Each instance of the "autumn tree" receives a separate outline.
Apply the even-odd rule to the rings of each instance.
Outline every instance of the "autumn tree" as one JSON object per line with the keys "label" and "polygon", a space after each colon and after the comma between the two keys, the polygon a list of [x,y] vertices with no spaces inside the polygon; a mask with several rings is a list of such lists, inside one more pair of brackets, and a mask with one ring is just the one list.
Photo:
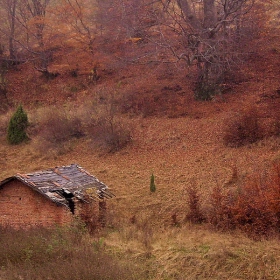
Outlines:
{"label": "autumn tree", "polygon": [[81,47],[85,50],[89,50],[92,51],[92,46],[95,36],[96,32],[95,19],[96,9],[96,5],[95,1],[83,0],[61,0],[59,4],[56,7],[56,11],[53,11],[57,19],[60,26],[61,30],[63,30],[65,36],[70,38],[75,44]]}
{"label": "autumn tree", "polygon": [[127,61],[144,61],[148,62],[155,61],[162,61],[170,63],[182,63],[197,73],[195,89],[195,97],[199,99],[208,100],[215,94],[220,93],[224,84],[230,73],[241,61],[244,50],[244,39],[250,36],[255,27],[250,14],[256,0],[202,0],[198,1],[188,0],[123,0],[118,2],[106,1],[97,1],[98,7],[97,17],[103,37],[108,32],[111,38],[141,40],[150,46],[142,49],[144,53],[139,53],[139,49],[131,50],[125,54],[125,46],[122,50],[122,54]]}
{"label": "autumn tree", "polygon": [[1,7],[0,11],[1,19],[0,33],[2,36],[2,42],[8,52],[7,56],[5,60],[11,64],[15,64],[29,60],[34,62],[37,69],[43,73],[47,72],[49,58],[49,54],[47,50],[45,34],[47,9],[50,0],[0,0]]}
{"label": "autumn tree", "polygon": [[0,0],[1,9],[0,12],[1,18],[1,22],[0,33],[2,38],[1,42],[3,47],[8,50],[9,54],[9,59],[14,60],[16,57],[16,42],[17,21],[16,17],[17,15],[18,0]]}
{"label": "autumn tree", "polygon": [[[156,24],[158,24],[157,17],[154,13],[159,8],[160,4],[158,0],[123,0],[119,1],[97,0],[96,23],[97,33],[99,37],[103,38],[104,44],[111,54],[114,53],[119,62],[126,63],[145,62],[149,59],[154,51],[153,50],[154,45],[151,47],[149,34],[153,32],[151,29]],[[143,43],[140,48],[137,47],[138,43]]]}
{"label": "autumn tree", "polygon": [[51,56],[51,54],[46,44],[45,31],[47,24],[46,25],[47,12],[47,8],[51,0],[21,0],[18,15],[19,22],[23,25],[26,31],[26,46],[29,53],[32,57],[36,69],[42,73],[47,76],[51,75],[48,70],[48,66]]}
{"label": "autumn tree", "polygon": [[[7,35],[9,43],[9,48],[10,56],[13,56],[15,50],[13,46],[16,42],[20,43],[22,46],[26,43],[34,44],[34,40],[32,42],[32,38],[41,46],[43,45],[43,33],[45,26],[45,19],[48,5],[51,0],[0,0],[1,7],[0,12],[2,19],[1,33]],[[15,33],[18,28],[23,34],[17,34],[20,32]],[[26,42],[22,41],[24,36],[25,41]]]}

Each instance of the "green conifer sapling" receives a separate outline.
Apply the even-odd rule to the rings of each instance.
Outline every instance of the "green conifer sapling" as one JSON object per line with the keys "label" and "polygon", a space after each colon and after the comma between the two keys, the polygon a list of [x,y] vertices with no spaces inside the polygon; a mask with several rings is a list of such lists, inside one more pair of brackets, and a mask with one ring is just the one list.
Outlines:
{"label": "green conifer sapling", "polygon": [[151,192],[155,192],[156,190],[156,186],[154,180],[154,176],[152,173],[150,181],[150,190]]}
{"label": "green conifer sapling", "polygon": [[11,118],[9,122],[7,134],[7,139],[9,143],[15,145],[21,143],[26,140],[28,139],[28,137],[26,133],[26,129],[28,125],[28,119],[27,115],[23,109],[21,105],[17,108],[17,110],[16,111]]}

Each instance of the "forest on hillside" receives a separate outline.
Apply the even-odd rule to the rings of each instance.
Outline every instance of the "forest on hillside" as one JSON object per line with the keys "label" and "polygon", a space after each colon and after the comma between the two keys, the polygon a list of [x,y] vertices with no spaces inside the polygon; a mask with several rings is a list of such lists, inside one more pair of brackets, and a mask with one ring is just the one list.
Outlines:
{"label": "forest on hillside", "polygon": [[114,1],[62,0],[0,0],[0,54],[1,64],[0,74],[1,96],[7,96],[8,84],[6,77],[7,71],[21,64],[31,64],[34,69],[48,79],[54,79],[58,76],[67,73],[74,77],[84,72],[93,82],[97,82],[100,77],[99,73],[106,62],[118,69],[134,64],[142,64],[148,66],[154,63],[160,63],[174,65],[183,73],[191,73],[188,78],[193,85],[194,98],[201,100],[210,100],[215,94],[220,94],[228,88],[229,84],[239,82],[244,75],[244,66],[248,61],[255,60],[267,50],[280,51],[273,45],[279,34],[279,20],[280,6],[277,0],[266,1],[258,0],[205,0],[201,1],[179,0],[130,0]]}

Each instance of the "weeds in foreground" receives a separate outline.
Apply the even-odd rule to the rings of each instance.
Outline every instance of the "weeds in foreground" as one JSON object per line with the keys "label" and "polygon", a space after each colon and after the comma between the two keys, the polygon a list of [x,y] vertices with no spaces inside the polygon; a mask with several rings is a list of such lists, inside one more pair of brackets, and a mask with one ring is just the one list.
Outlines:
{"label": "weeds in foreground", "polygon": [[107,253],[103,250],[105,247],[103,239],[97,241],[83,232],[78,232],[72,228],[59,228],[51,230],[41,229],[26,231],[16,231],[9,229],[1,229],[0,232],[1,241],[0,246],[0,279],[26,279],[30,280],[37,279],[75,279],[77,280],[84,279],[143,279],[137,269],[132,263],[124,265],[122,260]]}

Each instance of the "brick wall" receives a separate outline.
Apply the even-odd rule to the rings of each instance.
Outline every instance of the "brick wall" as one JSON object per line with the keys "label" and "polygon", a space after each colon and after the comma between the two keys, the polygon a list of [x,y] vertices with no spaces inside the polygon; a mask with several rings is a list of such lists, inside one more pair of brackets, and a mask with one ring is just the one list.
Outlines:
{"label": "brick wall", "polygon": [[21,182],[16,180],[12,180],[1,187],[0,192],[0,225],[8,225],[17,228],[27,228],[31,226],[39,226],[50,227],[53,225],[57,224],[61,225],[70,223],[74,217],[67,207],[58,205],[48,199]]}
{"label": "brick wall", "polygon": [[89,197],[85,196],[85,198],[88,203],[82,203],[76,200],[75,201],[75,215],[80,217],[85,223],[90,231],[94,231],[98,226],[99,228],[99,209],[98,202],[94,201]]}

